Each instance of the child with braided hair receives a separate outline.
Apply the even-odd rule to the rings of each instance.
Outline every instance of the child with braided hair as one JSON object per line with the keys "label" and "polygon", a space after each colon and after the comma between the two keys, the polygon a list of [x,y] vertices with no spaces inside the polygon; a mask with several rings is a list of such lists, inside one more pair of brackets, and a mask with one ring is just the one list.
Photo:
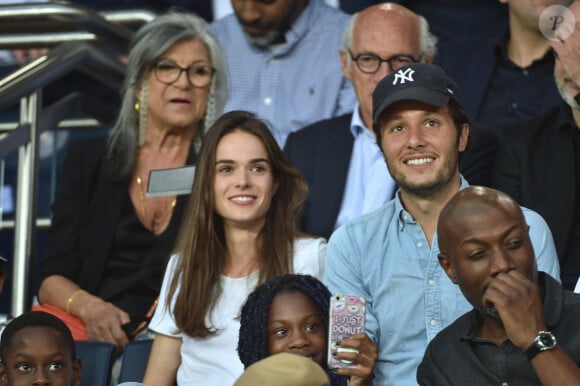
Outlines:
{"label": "child with braided hair", "polygon": [[[310,275],[288,274],[282,276],[278,276],[260,285],[251,293],[242,309],[238,345],[238,355],[245,368],[270,355],[282,352],[287,352],[309,357],[326,370],[327,340],[330,293],[323,283]],[[372,385],[372,373],[377,356],[377,347],[365,333],[354,335],[340,343],[340,346],[356,349],[358,353],[349,352],[337,353],[335,358],[349,360],[357,363],[356,367],[340,369],[333,371],[327,370],[332,385],[347,385],[351,386]]]}

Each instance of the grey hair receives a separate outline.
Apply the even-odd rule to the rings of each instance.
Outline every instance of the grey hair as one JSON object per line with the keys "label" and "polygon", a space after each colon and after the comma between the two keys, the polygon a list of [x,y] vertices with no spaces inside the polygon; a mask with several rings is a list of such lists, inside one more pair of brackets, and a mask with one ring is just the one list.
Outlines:
{"label": "grey hair", "polygon": [[[193,39],[199,39],[208,49],[212,66],[215,70],[210,86],[206,111],[203,123],[203,131],[197,133],[191,146],[198,147],[203,134],[222,113],[227,96],[227,74],[224,59],[218,42],[209,30],[208,24],[201,18],[193,14],[176,12],[170,12],[156,18],[142,27],[136,33],[130,45],[123,96],[120,112],[109,136],[107,156],[112,162],[111,167],[115,178],[122,179],[130,177],[135,166],[137,152],[140,141],[140,121],[146,120],[147,106],[147,99],[140,99],[136,92],[136,88],[146,86],[143,82],[147,79],[152,65],[167,50],[175,44],[181,41]],[[135,107],[136,102],[140,103],[139,112]]]}
{"label": "grey hair", "polygon": [[357,12],[352,15],[349,20],[345,28],[342,39],[343,47],[344,50],[348,52],[352,47],[352,43],[355,23],[359,13]]}
{"label": "grey hair", "polygon": [[[430,32],[430,28],[426,19],[422,16],[416,14],[419,19],[419,26],[420,48],[421,52],[419,62],[425,62],[429,58],[433,58],[436,53],[436,45],[438,41],[438,38]],[[345,28],[342,41],[343,45],[343,50],[348,53],[352,48],[352,44],[355,24],[359,13],[355,13],[350,18]],[[351,61],[350,55],[347,55],[349,66]]]}
{"label": "grey hair", "polygon": [[419,17],[420,29],[420,41],[421,57],[420,61],[425,62],[427,58],[432,59],[435,55],[437,50],[437,46],[438,38],[430,31],[430,27],[426,19],[420,15],[416,15]]}
{"label": "grey hair", "polygon": [[139,146],[143,144],[145,139],[145,134],[147,122],[148,105],[147,101],[149,97],[149,80],[146,76],[142,81],[140,87],[140,95],[138,99],[139,107],[138,112],[139,116],[138,129],[138,144]]}

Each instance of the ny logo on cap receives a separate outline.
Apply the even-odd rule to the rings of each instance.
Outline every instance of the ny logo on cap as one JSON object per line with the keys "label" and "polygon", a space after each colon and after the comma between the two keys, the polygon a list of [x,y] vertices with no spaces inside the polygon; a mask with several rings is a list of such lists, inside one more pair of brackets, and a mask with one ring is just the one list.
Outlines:
{"label": "ny logo on cap", "polygon": [[403,71],[402,69],[401,69],[397,71],[394,76],[393,85],[397,85],[397,83],[403,84],[407,81],[412,82],[414,81],[413,76],[413,75],[415,71],[411,68],[408,68]]}

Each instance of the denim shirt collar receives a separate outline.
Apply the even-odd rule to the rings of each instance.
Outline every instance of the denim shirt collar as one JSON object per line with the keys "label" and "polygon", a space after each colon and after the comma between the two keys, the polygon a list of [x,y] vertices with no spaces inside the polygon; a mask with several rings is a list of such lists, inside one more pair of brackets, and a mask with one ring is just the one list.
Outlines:
{"label": "denim shirt collar", "polygon": [[[416,224],[416,222],[412,215],[405,209],[402,203],[400,195],[401,193],[400,189],[398,189],[395,196],[394,200],[395,208],[395,212],[398,215],[399,229],[403,230],[406,224]],[[461,184],[459,190],[462,190],[470,186],[466,179],[460,174],[460,178]]]}

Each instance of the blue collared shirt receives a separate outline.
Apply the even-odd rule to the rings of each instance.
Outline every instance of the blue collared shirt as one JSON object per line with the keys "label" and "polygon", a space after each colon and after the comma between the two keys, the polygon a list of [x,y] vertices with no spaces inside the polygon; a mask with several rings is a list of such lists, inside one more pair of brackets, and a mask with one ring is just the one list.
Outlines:
{"label": "blue collared shirt", "polygon": [[307,6],[285,34],[286,43],[271,46],[263,50],[249,43],[235,15],[230,15],[212,23],[211,28],[221,45],[228,65],[229,97],[224,111],[243,109],[256,113],[259,117],[269,122],[276,139],[282,148],[288,134],[319,120],[329,118],[350,112],[356,100],[351,83],[344,78],[341,69],[338,50],[341,46],[342,34],[349,17],[341,11],[328,6],[321,0],[310,0]]}
{"label": "blue collared shirt", "polygon": [[365,127],[359,112],[359,105],[357,104],[353,112],[350,127],[354,140],[353,148],[342,202],[335,226],[335,229],[353,219],[377,209],[392,198],[395,188],[395,183],[388,171],[382,152],[376,142],[376,138],[370,129]]}
{"label": "blue collared shirt", "polygon": [[[437,257],[439,251],[436,234],[430,247],[421,227],[403,207],[398,192],[396,198],[377,210],[348,223],[334,232],[328,246],[324,281],[332,293],[355,294],[364,296],[367,300],[366,319],[366,331],[379,345],[379,353],[374,373],[373,385],[396,386],[416,385],[416,371],[428,344],[433,337],[457,318],[472,308],[457,286],[452,283],[440,266]],[[528,209],[522,208],[527,222],[539,270],[546,272],[559,280],[559,268],[557,256],[550,231],[544,220],[536,213]],[[462,178],[462,189],[468,186],[467,182]]]}

